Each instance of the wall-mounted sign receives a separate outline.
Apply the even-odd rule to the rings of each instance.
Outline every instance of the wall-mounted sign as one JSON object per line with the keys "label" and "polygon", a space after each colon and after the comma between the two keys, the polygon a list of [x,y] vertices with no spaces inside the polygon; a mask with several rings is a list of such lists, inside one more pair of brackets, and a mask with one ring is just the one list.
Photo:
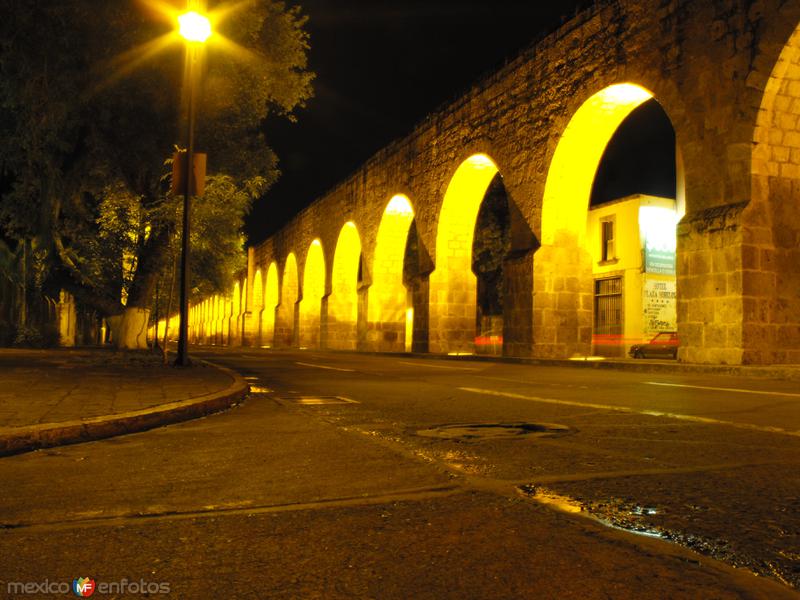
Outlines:
{"label": "wall-mounted sign", "polygon": [[643,288],[643,310],[644,332],[646,337],[662,331],[677,331],[677,323],[676,284],[675,280],[649,279],[645,277]]}
{"label": "wall-mounted sign", "polygon": [[675,250],[657,246],[651,243],[651,239],[645,239],[645,272],[648,273],[668,275],[676,275],[676,254]]}

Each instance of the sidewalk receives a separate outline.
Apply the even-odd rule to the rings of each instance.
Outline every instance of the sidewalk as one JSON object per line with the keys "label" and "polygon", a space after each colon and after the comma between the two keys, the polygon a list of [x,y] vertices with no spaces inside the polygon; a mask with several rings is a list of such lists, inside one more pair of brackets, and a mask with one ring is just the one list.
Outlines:
{"label": "sidewalk", "polygon": [[163,365],[158,355],[117,352],[105,349],[57,350],[32,350],[0,349],[0,456],[43,447],[90,440],[137,431],[200,416],[226,408],[242,399],[247,391],[246,383],[235,373],[200,361],[188,370]]}

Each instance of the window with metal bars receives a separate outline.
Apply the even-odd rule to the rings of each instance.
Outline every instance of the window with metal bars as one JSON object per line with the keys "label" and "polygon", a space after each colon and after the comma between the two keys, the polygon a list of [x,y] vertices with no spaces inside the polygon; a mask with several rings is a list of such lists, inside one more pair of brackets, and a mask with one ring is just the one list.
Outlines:
{"label": "window with metal bars", "polygon": [[595,305],[594,334],[603,336],[620,335],[623,331],[623,308],[622,277],[595,280]]}

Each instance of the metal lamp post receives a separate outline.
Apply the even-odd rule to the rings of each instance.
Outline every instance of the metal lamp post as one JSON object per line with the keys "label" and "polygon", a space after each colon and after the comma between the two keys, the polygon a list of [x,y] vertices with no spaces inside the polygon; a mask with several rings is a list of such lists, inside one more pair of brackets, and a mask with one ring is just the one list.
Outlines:
{"label": "metal lamp post", "polygon": [[180,317],[178,347],[176,365],[187,367],[190,363],[188,353],[189,286],[190,220],[191,196],[193,191],[195,108],[197,67],[199,47],[210,37],[212,31],[209,19],[196,11],[190,11],[178,17],[180,35],[187,41],[186,55],[189,92],[188,124],[186,158],[183,171],[183,196],[182,246],[180,270]]}

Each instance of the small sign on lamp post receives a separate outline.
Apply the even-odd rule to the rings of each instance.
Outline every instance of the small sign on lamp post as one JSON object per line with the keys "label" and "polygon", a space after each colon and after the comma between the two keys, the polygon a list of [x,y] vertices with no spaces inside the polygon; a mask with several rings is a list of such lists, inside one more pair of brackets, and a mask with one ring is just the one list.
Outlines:
{"label": "small sign on lamp post", "polygon": [[[193,165],[191,177],[189,178],[190,184],[189,196],[200,196],[204,195],[207,158],[207,154],[194,152],[192,161]],[[187,179],[185,172],[186,168],[187,156],[187,152],[176,152],[173,157],[172,178],[171,186],[170,190],[173,195],[184,195],[186,192],[185,188]]]}

